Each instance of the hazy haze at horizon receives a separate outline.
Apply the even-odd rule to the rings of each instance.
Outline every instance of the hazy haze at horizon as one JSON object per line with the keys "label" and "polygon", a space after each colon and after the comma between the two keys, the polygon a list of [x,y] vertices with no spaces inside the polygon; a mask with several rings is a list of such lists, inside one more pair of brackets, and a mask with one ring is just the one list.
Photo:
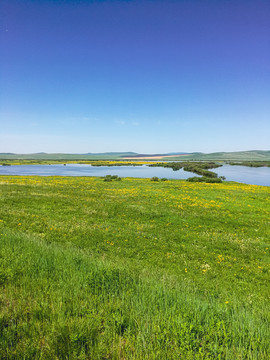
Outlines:
{"label": "hazy haze at horizon", "polygon": [[270,150],[270,2],[262,0],[230,1],[158,1],[145,0],[123,1],[53,1],[49,0],[31,1],[8,0],[0,3],[0,152],[27,153],[44,152],[76,153],[126,151],[145,153],[238,151],[244,150]]}

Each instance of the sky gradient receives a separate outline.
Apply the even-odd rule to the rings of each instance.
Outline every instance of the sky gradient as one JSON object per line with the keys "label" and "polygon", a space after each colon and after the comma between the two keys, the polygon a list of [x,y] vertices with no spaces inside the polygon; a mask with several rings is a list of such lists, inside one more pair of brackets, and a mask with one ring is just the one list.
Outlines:
{"label": "sky gradient", "polygon": [[56,152],[79,153],[115,151],[132,151],[141,153],[238,151],[243,150],[270,150],[270,2],[261,0],[248,1],[228,0],[192,0],[76,1],[59,1],[1,0],[0,5],[0,152],[30,153],[35,152]]}

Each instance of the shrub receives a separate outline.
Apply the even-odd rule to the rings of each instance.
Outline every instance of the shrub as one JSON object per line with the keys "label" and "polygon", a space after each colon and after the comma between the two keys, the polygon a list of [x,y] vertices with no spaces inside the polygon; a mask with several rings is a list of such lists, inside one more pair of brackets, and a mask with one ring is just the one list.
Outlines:
{"label": "shrub", "polygon": [[209,183],[221,183],[222,181],[222,179],[220,178],[212,178],[202,177],[204,180],[204,182]]}
{"label": "shrub", "polygon": [[159,181],[159,178],[155,176],[156,177],[152,177],[151,180],[152,181]]}
{"label": "shrub", "polygon": [[166,178],[161,178],[161,181],[168,181],[168,179]]}
{"label": "shrub", "polygon": [[190,177],[192,178],[188,178],[187,181],[192,182],[196,182],[213,183],[221,183],[222,181],[222,179],[220,178],[216,178],[200,177]]}
{"label": "shrub", "polygon": [[117,181],[121,181],[121,178],[117,176],[119,175],[107,175],[104,177],[104,181],[109,182],[113,181],[113,180]]}
{"label": "shrub", "polygon": [[204,182],[202,178],[203,177],[191,177],[186,180],[189,182]]}

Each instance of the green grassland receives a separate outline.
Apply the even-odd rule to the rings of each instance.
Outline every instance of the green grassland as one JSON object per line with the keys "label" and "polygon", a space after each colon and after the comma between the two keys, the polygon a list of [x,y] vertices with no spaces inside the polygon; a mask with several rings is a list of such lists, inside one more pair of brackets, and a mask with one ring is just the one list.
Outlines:
{"label": "green grassland", "polygon": [[230,359],[269,359],[270,341],[269,283],[270,277],[269,241],[270,235],[270,188],[226,182],[219,184],[191,183],[179,180],[159,181],[125,178],[120,181],[105,182],[103,178],[63,177],[42,177],[0,176],[0,359]]}

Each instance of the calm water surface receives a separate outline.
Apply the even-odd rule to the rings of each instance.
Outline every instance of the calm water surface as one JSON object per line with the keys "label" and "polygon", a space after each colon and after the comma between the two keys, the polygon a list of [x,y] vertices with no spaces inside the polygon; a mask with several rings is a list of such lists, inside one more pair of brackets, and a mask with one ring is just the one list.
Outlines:
{"label": "calm water surface", "polygon": [[255,185],[270,186],[270,167],[262,167],[258,168],[242,166],[234,165],[235,166],[227,165],[223,165],[223,166],[212,170],[220,176],[225,176],[227,181],[234,181],[242,183],[251,184]]}
{"label": "calm water surface", "polygon": [[[192,176],[199,176],[190,172],[187,172],[182,169],[175,171],[169,168],[153,167],[149,167],[145,165],[141,166],[112,166],[114,167],[102,166],[98,167],[84,164],[67,164],[66,166],[58,164],[59,165],[22,165],[0,166],[0,175],[29,175],[52,176],[94,176],[117,175],[121,177],[152,178],[151,177],[156,176],[160,178],[164,177],[170,179],[186,179]],[[268,186],[270,186],[270,168],[268,167],[254,168],[242,166],[237,166],[223,165],[222,167],[212,170],[220,176],[225,176],[227,181],[234,181],[249,184]]]}
{"label": "calm water surface", "polygon": [[139,166],[94,166],[83,164],[67,164],[66,166],[58,164],[59,165],[22,165],[0,166],[0,175],[29,175],[52,176],[94,176],[117,175],[121,177],[148,178],[155,176],[160,178],[165,177],[169,179],[186,179],[196,174],[189,172],[187,172],[181,169],[178,172],[168,168],[155,167],[149,167],[145,165]]}

